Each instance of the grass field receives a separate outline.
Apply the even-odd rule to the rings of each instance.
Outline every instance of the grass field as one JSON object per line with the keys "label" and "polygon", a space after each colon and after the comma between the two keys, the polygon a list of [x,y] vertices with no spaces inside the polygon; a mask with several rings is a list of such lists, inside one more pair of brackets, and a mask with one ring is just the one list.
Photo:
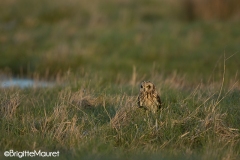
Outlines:
{"label": "grass field", "polygon": [[[229,160],[234,159],[240,159],[240,85],[239,81],[240,55],[240,25],[238,9],[239,2],[231,0],[222,13],[221,0],[212,0],[212,6],[219,3],[218,8],[203,8],[199,5],[192,4],[189,0],[175,2],[174,0],[140,0],[136,1],[122,0],[82,1],[72,0],[68,1],[60,0],[47,1],[13,0],[6,1],[0,0],[0,78],[9,77],[20,77],[55,82],[55,86],[47,88],[0,88],[0,154],[0,158],[4,159],[3,151],[10,150],[21,151],[25,150],[60,151],[60,159],[78,158],[83,159],[219,159]],[[163,102],[162,110],[155,115],[149,114],[137,107],[137,97],[139,90],[139,84],[144,80],[150,80],[155,84]],[[202,0],[202,6],[207,2]],[[216,11],[213,16],[212,10]]]}

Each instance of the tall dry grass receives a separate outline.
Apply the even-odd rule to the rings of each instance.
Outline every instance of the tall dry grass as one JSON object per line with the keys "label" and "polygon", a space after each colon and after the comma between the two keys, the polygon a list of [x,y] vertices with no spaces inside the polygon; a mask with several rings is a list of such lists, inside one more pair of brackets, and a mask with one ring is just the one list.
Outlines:
{"label": "tall dry grass", "polygon": [[[236,89],[237,83],[233,86],[223,86],[224,82],[224,77],[222,82],[215,83],[215,88],[210,85],[202,84],[195,86],[195,89],[188,88],[187,79],[176,74],[165,78],[161,75],[155,75],[153,80],[161,94],[163,102],[163,109],[156,114],[152,115],[137,107],[137,89],[130,92],[121,93],[103,92],[102,88],[95,88],[89,83],[83,79],[78,82],[71,80],[73,83],[66,87],[41,90],[34,90],[22,91],[18,89],[4,89],[5,95],[1,95],[1,138],[4,139],[0,144],[3,150],[14,149],[22,149],[61,150],[62,156],[70,154],[74,157],[83,157],[84,159],[99,158],[115,155],[122,158],[127,153],[134,159],[140,154],[146,155],[171,154],[177,156],[192,157],[196,156],[201,159],[239,159],[240,135],[238,124],[238,120],[237,104],[240,100],[233,97],[237,95]],[[131,88],[133,82],[131,77],[128,84]],[[138,76],[136,71],[133,69],[133,77]],[[99,79],[94,79],[92,85]],[[16,140],[21,138],[21,142]],[[114,150],[120,150],[115,153]],[[138,80],[134,83],[138,84]]]}

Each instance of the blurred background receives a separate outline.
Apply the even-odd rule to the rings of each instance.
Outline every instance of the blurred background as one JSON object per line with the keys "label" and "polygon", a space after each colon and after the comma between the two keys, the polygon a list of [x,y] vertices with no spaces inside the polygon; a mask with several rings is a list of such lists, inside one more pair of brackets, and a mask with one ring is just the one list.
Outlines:
{"label": "blurred background", "polygon": [[227,79],[240,78],[238,72],[240,65],[240,0],[67,0],[43,0],[39,1],[25,0],[0,0],[0,69],[1,75],[8,74],[15,76],[30,77],[36,73],[45,78],[53,78],[59,74],[64,74],[68,71],[78,75],[84,72],[99,75],[107,81],[121,83],[131,78],[134,70],[135,70],[139,77],[147,77],[153,73],[165,76],[175,73],[182,75],[194,83],[200,81],[207,82],[214,72],[215,79],[222,79],[223,67],[223,56],[230,57],[226,62],[226,75]]}

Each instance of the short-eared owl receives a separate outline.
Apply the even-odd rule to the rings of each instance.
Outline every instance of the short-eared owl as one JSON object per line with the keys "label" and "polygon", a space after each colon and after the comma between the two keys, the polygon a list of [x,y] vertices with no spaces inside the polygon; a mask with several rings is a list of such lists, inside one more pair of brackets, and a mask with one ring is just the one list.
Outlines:
{"label": "short-eared owl", "polygon": [[143,81],[141,84],[140,88],[140,92],[138,98],[138,106],[141,108],[146,108],[144,109],[149,110],[154,113],[160,109],[161,107],[161,102],[160,97],[155,89],[155,88],[154,84],[149,81]]}

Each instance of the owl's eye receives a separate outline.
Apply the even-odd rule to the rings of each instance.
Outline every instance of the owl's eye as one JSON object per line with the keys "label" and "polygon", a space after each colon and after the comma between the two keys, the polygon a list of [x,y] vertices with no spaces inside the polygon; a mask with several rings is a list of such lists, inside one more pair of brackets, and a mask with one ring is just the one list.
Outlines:
{"label": "owl's eye", "polygon": [[143,88],[142,84],[140,87],[141,88]]}
{"label": "owl's eye", "polygon": [[149,84],[147,87],[148,89],[152,87],[150,86]]}

